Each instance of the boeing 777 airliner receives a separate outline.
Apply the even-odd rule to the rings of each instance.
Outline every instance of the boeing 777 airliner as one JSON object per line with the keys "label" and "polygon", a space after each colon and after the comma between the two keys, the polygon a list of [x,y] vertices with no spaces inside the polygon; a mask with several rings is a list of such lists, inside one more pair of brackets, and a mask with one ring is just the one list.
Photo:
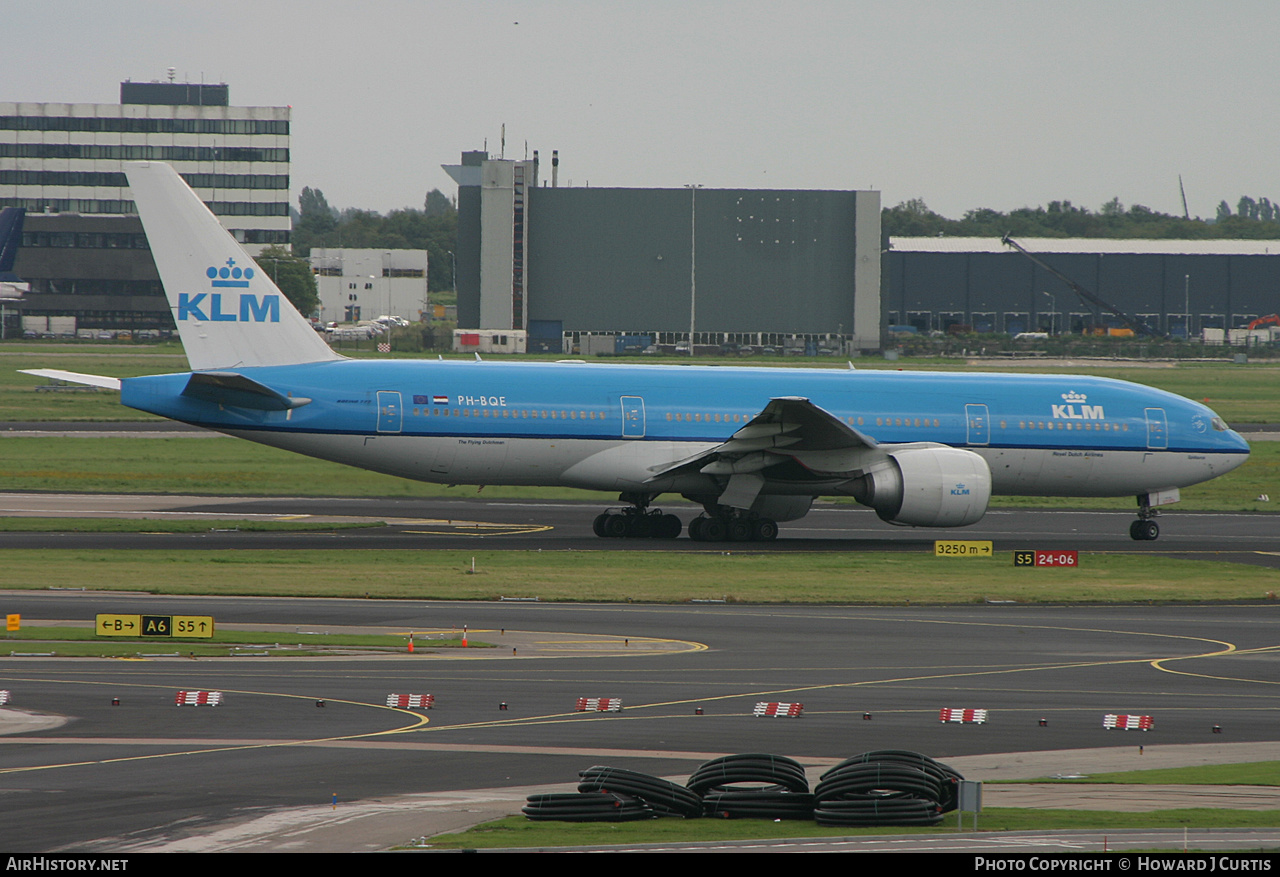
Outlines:
{"label": "boeing 777 airliner", "polygon": [[817,496],[849,496],[874,509],[885,522],[926,527],[964,527],[983,518],[991,495],[1136,496],[1139,510],[1129,534],[1136,540],[1157,539],[1156,508],[1179,499],[1179,488],[1220,476],[1247,460],[1249,445],[1209,408],[1179,396],[1123,381],[1064,375],[924,373],[856,370],[388,360],[349,360],[332,351],[168,164],[127,163],[128,178],[192,371],[119,380],[45,369],[34,374],[117,388],[126,406],[291,451],[411,479],[454,484],[556,485],[618,492],[626,510],[601,513],[594,521],[598,536],[675,538],[684,529],[679,518],[650,507],[661,493],[681,494],[706,510],[687,526],[694,540],[773,540],[781,522],[802,518]]}

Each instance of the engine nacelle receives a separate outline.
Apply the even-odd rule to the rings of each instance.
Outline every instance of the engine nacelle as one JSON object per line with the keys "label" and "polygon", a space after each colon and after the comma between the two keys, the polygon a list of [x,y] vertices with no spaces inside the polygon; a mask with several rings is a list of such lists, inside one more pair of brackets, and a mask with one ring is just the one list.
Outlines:
{"label": "engine nacelle", "polygon": [[882,520],[894,524],[937,527],[963,526],[977,522],[984,516],[991,494],[992,479],[988,465],[980,455],[968,450],[939,447],[906,449],[890,452],[885,464],[869,472],[851,486],[848,492],[861,503],[874,509]]}

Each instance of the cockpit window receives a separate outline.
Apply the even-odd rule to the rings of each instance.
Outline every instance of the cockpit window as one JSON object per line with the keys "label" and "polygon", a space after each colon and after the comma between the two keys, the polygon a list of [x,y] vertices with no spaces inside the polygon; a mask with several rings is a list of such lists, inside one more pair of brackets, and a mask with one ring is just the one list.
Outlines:
{"label": "cockpit window", "polygon": [[1215,431],[1228,431],[1229,427],[1227,425],[1220,417],[1216,416],[1212,418],[1212,426]]}

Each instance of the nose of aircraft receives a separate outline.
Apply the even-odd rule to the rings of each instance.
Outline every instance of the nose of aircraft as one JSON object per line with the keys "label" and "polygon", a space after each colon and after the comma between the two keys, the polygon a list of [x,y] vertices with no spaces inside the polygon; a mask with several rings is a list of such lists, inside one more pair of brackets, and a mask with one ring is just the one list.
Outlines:
{"label": "nose of aircraft", "polygon": [[1248,442],[1244,437],[1234,430],[1227,430],[1227,439],[1230,444],[1232,450],[1247,454],[1250,452],[1250,446]]}
{"label": "nose of aircraft", "polygon": [[1228,428],[1216,433],[1216,440],[1221,452],[1210,456],[1218,458],[1215,465],[1215,477],[1237,468],[1246,462],[1250,453],[1250,445],[1245,438],[1234,430]]}

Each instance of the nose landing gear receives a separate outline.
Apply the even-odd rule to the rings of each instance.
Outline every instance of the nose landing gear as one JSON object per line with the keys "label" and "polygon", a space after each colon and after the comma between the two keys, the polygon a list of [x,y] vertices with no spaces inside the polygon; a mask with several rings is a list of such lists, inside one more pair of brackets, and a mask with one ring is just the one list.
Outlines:
{"label": "nose landing gear", "polygon": [[1154,541],[1159,538],[1160,527],[1154,519],[1158,512],[1151,507],[1149,494],[1137,495],[1138,509],[1138,520],[1131,523],[1130,530],[1130,538],[1136,541]]}

